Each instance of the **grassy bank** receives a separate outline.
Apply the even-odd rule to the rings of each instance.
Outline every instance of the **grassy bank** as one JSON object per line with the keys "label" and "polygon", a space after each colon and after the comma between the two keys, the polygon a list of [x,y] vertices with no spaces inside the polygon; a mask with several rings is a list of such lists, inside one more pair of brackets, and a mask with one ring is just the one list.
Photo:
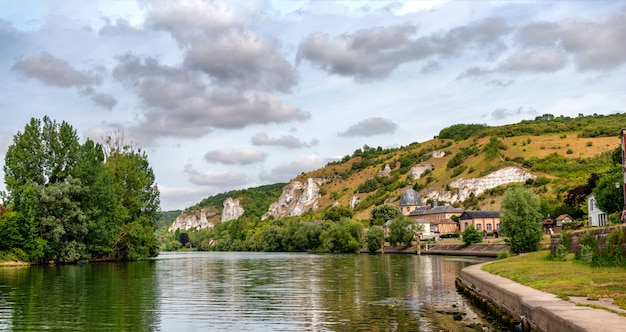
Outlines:
{"label": "grassy bank", "polygon": [[483,270],[515,281],[521,284],[555,295],[566,300],[570,297],[585,297],[590,300],[595,301],[601,298],[612,298],[616,306],[626,310],[626,269],[615,267],[592,267],[588,264],[574,259],[574,254],[568,254],[566,262],[549,259],[549,251],[543,250],[525,255],[515,256],[483,266]]}

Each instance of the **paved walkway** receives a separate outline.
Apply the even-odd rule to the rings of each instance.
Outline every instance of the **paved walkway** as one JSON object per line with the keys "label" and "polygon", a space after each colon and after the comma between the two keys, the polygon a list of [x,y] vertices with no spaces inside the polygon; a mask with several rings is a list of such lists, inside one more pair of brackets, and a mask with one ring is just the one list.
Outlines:
{"label": "paved walkway", "polygon": [[[568,332],[587,331],[616,332],[621,331],[626,332],[626,317],[601,309],[596,309],[584,306],[578,306],[574,303],[562,300],[553,295],[520,284],[513,281],[481,270],[481,266],[488,263],[469,266],[461,270],[459,278],[468,286],[472,285],[475,290],[483,296],[504,307],[511,312],[526,319],[536,331],[549,332]],[[602,305],[595,301],[597,305]]]}

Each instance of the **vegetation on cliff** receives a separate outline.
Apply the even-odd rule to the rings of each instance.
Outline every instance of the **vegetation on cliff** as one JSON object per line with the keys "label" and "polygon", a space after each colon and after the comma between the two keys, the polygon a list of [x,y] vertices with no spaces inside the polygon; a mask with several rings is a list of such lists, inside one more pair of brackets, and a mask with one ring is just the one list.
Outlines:
{"label": "vegetation on cliff", "polygon": [[[319,209],[307,212],[300,216],[274,220],[260,220],[268,205],[280,196],[278,183],[272,196],[250,195],[251,200],[264,200],[253,213],[244,206],[246,214],[237,220],[219,224],[212,230],[187,232],[191,241],[186,245],[203,250],[215,249],[226,250],[251,250],[260,248],[246,242],[264,236],[269,238],[271,234],[290,234],[302,224],[309,226],[333,222],[323,216],[332,206],[347,207],[356,202],[352,209],[354,215],[349,220],[362,223],[364,227],[382,224],[388,216],[378,217],[379,212],[385,213],[383,205],[397,206],[400,195],[408,183],[424,197],[434,191],[447,191],[453,194],[459,190],[448,186],[453,179],[482,177],[506,166],[517,166],[534,173],[537,177],[520,184],[539,197],[539,214],[544,217],[568,214],[579,220],[585,220],[586,205],[580,194],[594,188],[589,181],[593,173],[597,178],[606,177],[615,168],[614,159],[619,147],[619,131],[626,121],[626,114],[581,116],[574,118],[544,114],[534,119],[515,124],[493,127],[480,124],[457,124],[441,130],[438,136],[428,141],[390,149],[365,145],[339,160],[331,162],[324,167],[298,176],[297,181],[313,177],[326,179],[326,183],[320,187]],[[464,201],[450,202],[439,200],[439,204],[448,203],[458,208],[491,210],[500,209],[507,185],[486,190],[480,195],[471,194]],[[238,192],[231,192],[210,197],[188,210],[210,205],[221,211],[223,200],[227,197],[237,198],[243,195]],[[163,245],[167,250],[177,246],[175,234],[162,236]],[[281,245],[282,249],[299,247],[320,248],[316,239],[306,246],[291,244],[286,240]],[[411,176],[410,169],[419,164],[432,166],[417,177]],[[383,172],[388,164],[389,173]],[[274,230],[264,232],[265,227]],[[609,213],[616,212],[612,207]]]}

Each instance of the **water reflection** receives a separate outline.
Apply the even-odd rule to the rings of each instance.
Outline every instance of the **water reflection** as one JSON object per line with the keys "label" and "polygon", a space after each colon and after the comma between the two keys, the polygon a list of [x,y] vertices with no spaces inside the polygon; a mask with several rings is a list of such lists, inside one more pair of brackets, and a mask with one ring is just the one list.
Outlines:
{"label": "water reflection", "polygon": [[299,253],[163,253],[154,261],[118,264],[111,263],[65,266],[0,269],[0,330],[71,330],[108,331],[112,330],[145,331],[349,331],[439,331],[444,325],[436,311],[450,309],[453,304],[468,314],[463,322],[456,323],[460,330],[471,320],[480,320],[455,289],[454,280],[462,267],[477,262],[434,256],[397,255],[319,255]]}
{"label": "water reflection", "polygon": [[55,331],[118,330],[150,331],[159,325],[159,320],[155,313],[159,312],[159,301],[160,295],[154,271],[155,261],[133,263],[110,263],[64,266],[42,266],[26,268],[0,268],[0,328],[4,330],[26,331],[36,331],[51,330]]}

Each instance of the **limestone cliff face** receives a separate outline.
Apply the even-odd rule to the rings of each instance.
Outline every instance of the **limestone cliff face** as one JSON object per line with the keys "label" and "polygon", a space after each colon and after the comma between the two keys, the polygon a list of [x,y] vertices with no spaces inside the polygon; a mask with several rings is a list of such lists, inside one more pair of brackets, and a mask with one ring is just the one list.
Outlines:
{"label": "limestone cliff face", "polygon": [[294,180],[285,186],[282,193],[277,202],[272,203],[269,208],[267,213],[263,215],[262,220],[272,216],[276,218],[300,215],[310,209],[314,210],[318,208],[319,191],[319,187],[327,181],[321,178],[309,178],[304,182]]}
{"label": "limestone cliff face", "polygon": [[419,179],[425,171],[430,170],[430,171],[434,170],[434,169],[433,165],[429,164],[420,164],[413,166],[410,170],[410,175],[413,180]]}
{"label": "limestone cliff face", "polygon": [[477,196],[484,192],[485,190],[497,187],[501,185],[512,183],[523,182],[527,180],[536,178],[537,176],[519,167],[510,166],[501,169],[480,178],[465,179],[461,178],[453,181],[449,184],[450,187],[458,189],[458,193],[453,193],[449,191],[433,191],[425,195],[429,198],[452,203],[464,201],[472,193]]}
{"label": "limestone cliff face", "polygon": [[199,213],[191,214],[181,213],[176,219],[173,224],[169,227],[168,231],[173,232],[178,229],[182,230],[212,228],[214,227],[214,224],[208,222],[207,217],[211,217],[216,215],[216,212],[210,209],[202,209]]}
{"label": "limestone cliff face", "polygon": [[221,217],[221,221],[224,222],[236,219],[243,215],[244,210],[240,203],[239,199],[234,199],[229,197],[223,201],[223,208]]}

